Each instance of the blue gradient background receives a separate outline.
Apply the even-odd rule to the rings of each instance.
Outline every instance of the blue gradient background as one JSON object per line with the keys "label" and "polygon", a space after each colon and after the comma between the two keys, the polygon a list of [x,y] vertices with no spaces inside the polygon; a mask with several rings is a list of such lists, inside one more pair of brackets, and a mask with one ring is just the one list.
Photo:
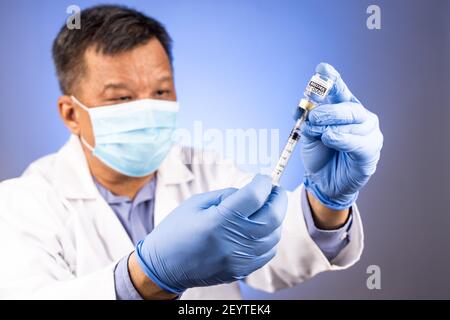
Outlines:
{"label": "blue gradient background", "polygon": [[[379,115],[385,143],[377,173],[360,195],[359,204],[365,225],[366,248],[360,262],[349,270],[323,274],[299,286],[270,295],[244,287],[246,298],[282,298],[299,299],[322,298],[450,298],[450,213],[447,204],[450,177],[448,127],[449,111],[450,1],[363,1],[270,1],[258,0],[180,1],[122,1],[164,22],[174,40],[176,83],[181,105],[181,126],[189,127],[194,120],[201,120],[210,128],[280,128],[282,141],[291,128],[291,111],[318,61],[328,61],[339,70],[355,95],[370,109]],[[69,135],[57,115],[56,102],[59,92],[50,52],[52,40],[67,17],[66,8],[72,3],[84,8],[99,2],[91,1],[0,1],[0,180],[18,176],[32,160],[58,149]],[[290,190],[302,180],[303,168],[297,151],[297,164],[292,161],[282,182]],[[371,4],[379,4],[382,14],[382,30],[373,31],[366,29],[366,8]],[[380,265],[382,273],[382,289],[370,291],[366,286],[366,267],[372,264]]]}

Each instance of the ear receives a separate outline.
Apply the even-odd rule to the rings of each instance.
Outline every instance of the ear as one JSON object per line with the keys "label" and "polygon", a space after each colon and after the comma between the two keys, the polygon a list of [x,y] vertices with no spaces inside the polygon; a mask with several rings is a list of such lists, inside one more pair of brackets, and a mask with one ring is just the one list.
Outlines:
{"label": "ear", "polygon": [[59,97],[57,102],[58,106],[59,113],[66,127],[75,135],[80,136],[80,121],[81,120],[80,113],[80,109],[72,100],[69,95],[64,95]]}

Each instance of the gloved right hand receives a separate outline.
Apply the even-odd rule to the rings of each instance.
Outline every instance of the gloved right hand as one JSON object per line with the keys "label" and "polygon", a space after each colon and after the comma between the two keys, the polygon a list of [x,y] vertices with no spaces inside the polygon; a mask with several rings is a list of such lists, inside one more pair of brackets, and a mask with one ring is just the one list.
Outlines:
{"label": "gloved right hand", "polygon": [[285,191],[279,187],[273,187],[268,176],[257,175],[249,184],[240,189],[229,188],[197,195],[191,197],[174,210],[143,240],[136,245],[136,259],[147,276],[162,289],[178,295],[188,288],[226,283],[241,279],[263,266],[274,257],[281,232],[281,225],[287,209],[287,196]]}

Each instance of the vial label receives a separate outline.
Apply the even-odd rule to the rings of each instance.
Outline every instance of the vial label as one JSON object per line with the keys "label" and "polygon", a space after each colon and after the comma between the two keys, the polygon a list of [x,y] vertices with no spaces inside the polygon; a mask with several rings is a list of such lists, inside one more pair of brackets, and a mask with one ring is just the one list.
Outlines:
{"label": "vial label", "polygon": [[314,75],[309,82],[306,88],[306,91],[313,93],[323,98],[326,96],[330,88],[329,82],[328,82],[322,79],[318,76]]}

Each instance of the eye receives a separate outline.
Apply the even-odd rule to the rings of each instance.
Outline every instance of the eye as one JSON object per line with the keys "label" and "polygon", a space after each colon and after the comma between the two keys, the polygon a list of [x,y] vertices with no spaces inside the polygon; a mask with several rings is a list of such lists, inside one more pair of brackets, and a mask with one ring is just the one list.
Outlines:
{"label": "eye", "polygon": [[156,96],[158,97],[162,97],[167,96],[170,94],[170,90],[157,90],[156,92]]}
{"label": "eye", "polygon": [[129,96],[120,96],[122,97],[118,97],[113,100],[122,101],[128,101],[133,99]]}
{"label": "eye", "polygon": [[127,101],[132,100],[132,97],[130,96],[118,96],[120,97],[116,97],[111,100],[118,101]]}

